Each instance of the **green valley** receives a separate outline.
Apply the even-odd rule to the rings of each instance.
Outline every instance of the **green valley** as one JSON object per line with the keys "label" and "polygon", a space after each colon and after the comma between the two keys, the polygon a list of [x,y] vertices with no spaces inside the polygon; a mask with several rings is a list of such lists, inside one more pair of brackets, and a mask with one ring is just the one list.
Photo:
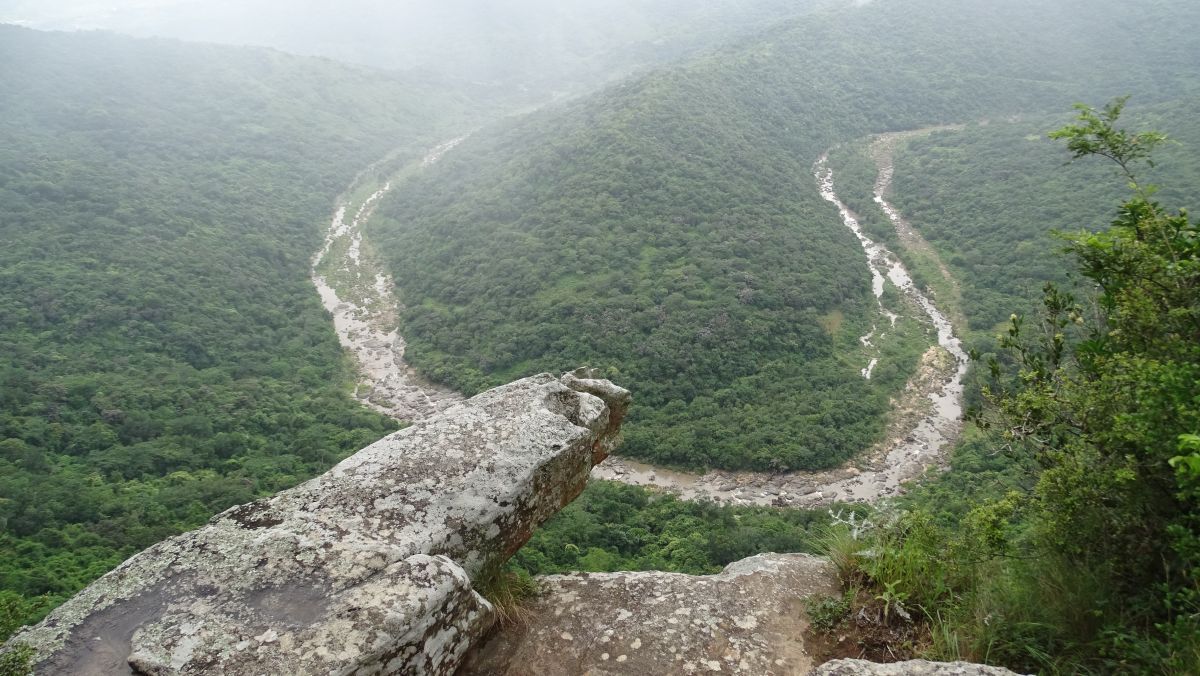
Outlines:
{"label": "green valley", "polygon": [[[1105,3],[1094,32],[1067,28],[1074,6],[1011,1],[982,12],[924,0],[905,0],[806,16],[692,62],[623,83],[589,97],[480,132],[430,171],[396,187],[370,226],[370,236],[390,260],[402,305],[401,330],[409,342],[408,359],[428,376],[469,393],[527,374],[588,363],[633,387],[639,396],[623,452],[644,460],[682,467],[772,470],[816,469],[838,464],[880,438],[889,397],[905,382],[922,348],[903,335],[900,353],[869,383],[857,377],[857,337],[870,331],[874,311],[860,249],[813,189],[810,166],[827,147],[876,132],[1066,107],[1083,92],[1116,93],[1125,87],[1154,99],[1196,84],[1196,70],[1169,67],[1149,48],[1114,72],[1115,55],[1102,50],[1118,23],[1142,15],[1121,3]],[[1149,13],[1195,12],[1179,3],[1157,3]],[[1197,39],[1184,32],[1179,45]]]}
{"label": "green valley", "polygon": [[201,524],[216,512],[307,479],[394,428],[395,422],[363,409],[347,395],[352,373],[308,278],[309,263],[334,198],[360,169],[399,146],[414,154],[475,115],[464,92],[410,78],[269,52],[131,40],[102,35],[57,35],[0,26],[0,633],[7,635],[135,552],[170,535]]}
{"label": "green valley", "polygon": [[[842,591],[806,608],[833,652],[987,662],[1031,673],[1195,673],[1200,667],[1200,239],[1188,208],[1200,202],[1200,4],[1192,0],[927,0],[513,1],[399,5],[361,1],[307,11],[273,0],[240,3],[134,3],[110,14],[82,1],[71,10],[130,32],[218,40],[223,46],[93,31],[50,33],[0,23],[0,641],[143,549],[202,524],[223,510],[300,484],[396,429],[461,408],[456,401],[529,375],[587,367],[633,393],[630,413],[578,422],[596,382],[569,379],[571,411],[549,396],[520,403],[563,431],[602,430],[572,458],[572,487],[623,437],[577,500],[528,471],[517,478],[553,495],[532,525],[504,535],[503,556],[453,581],[466,594],[507,578],[532,595],[533,576],[581,571],[667,571],[701,575],[765,551],[827,555]],[[426,493],[501,522],[526,505],[438,488]],[[427,508],[420,499],[395,507],[449,529],[403,556],[445,557],[455,518]],[[350,546],[364,577],[410,561]],[[473,480],[499,484],[494,440],[484,440]],[[19,3],[44,25],[70,25],[72,13]],[[408,70],[359,66],[240,44],[260,44]],[[437,458],[465,455],[457,432],[439,440]],[[439,484],[422,462],[398,482]],[[551,446],[541,436],[517,445],[532,454]],[[345,513],[381,497],[356,495]],[[386,540],[389,516],[368,527]],[[485,412],[510,422],[513,405]]]}

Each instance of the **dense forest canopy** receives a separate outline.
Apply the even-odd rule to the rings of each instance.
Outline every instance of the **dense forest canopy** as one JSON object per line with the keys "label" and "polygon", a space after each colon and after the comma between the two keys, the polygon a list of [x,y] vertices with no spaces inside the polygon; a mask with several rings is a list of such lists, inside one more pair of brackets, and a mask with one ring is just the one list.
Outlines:
{"label": "dense forest canopy", "polygon": [[[825,148],[867,133],[1066,107],[1084,94],[1105,96],[1128,88],[1153,101],[1195,88],[1197,63],[1178,55],[1198,53],[1193,4],[1167,1],[1133,9],[1128,3],[951,3],[900,0],[806,16],[692,62],[617,85],[590,97],[488,130],[470,139],[434,169],[394,190],[370,233],[392,261],[412,363],[429,375],[470,393],[524,374],[588,363],[605,369],[639,394],[623,452],[674,465],[769,469],[819,468],[840,462],[877,438],[888,400],[916,360],[911,343],[871,383],[855,377],[855,337],[868,331],[874,312],[860,249],[813,187],[810,165]],[[1163,46],[1117,55],[1107,48],[1121,31],[1151,29]]]}
{"label": "dense forest canopy", "polygon": [[61,35],[0,26],[0,610],[0,633],[7,633],[139,549],[205,520],[218,510],[296,484],[394,428],[395,423],[362,408],[347,396],[348,364],[306,275],[334,198],[359,170],[398,145],[419,152],[472,114],[461,93],[418,80],[259,50],[204,47],[94,35]]}
{"label": "dense forest canopy", "polygon": [[[907,144],[897,157],[894,201],[910,219],[921,224],[921,233],[939,248],[965,288],[964,298],[971,330],[986,332],[1007,321],[1011,312],[1033,303],[1046,281],[1067,282],[1059,251],[1064,245],[1051,233],[1076,231],[1114,220],[1123,186],[1112,178],[1114,170],[1098,163],[1063,169],[1069,155],[1046,136],[1046,131],[1062,125],[1064,116],[1038,117],[1016,121],[994,121],[957,131],[945,131]],[[1163,130],[1173,141],[1156,154],[1156,167],[1146,169],[1147,180],[1163,186],[1157,198],[1165,205],[1177,207],[1200,203],[1200,126],[1192,113],[1198,99],[1185,98],[1151,107],[1134,105],[1124,113],[1130,125]]]}

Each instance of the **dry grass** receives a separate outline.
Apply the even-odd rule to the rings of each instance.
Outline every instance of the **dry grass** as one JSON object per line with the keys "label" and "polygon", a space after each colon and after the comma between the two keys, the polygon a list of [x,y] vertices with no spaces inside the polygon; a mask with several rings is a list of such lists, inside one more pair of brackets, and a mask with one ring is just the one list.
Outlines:
{"label": "dry grass", "polygon": [[501,569],[493,573],[483,575],[475,585],[476,591],[489,601],[493,606],[497,623],[502,626],[517,624],[527,624],[532,614],[529,606],[538,595],[540,590],[536,581],[524,571]]}

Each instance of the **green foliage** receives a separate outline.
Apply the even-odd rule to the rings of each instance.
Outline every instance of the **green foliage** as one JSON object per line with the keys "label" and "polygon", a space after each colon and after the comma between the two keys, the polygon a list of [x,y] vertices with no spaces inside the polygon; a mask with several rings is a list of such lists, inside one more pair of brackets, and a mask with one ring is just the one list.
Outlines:
{"label": "green foliage", "polygon": [[514,564],[534,575],[575,571],[660,570],[697,574],[717,573],[727,564],[761,552],[811,552],[817,531],[829,521],[826,514],[814,511],[718,506],[712,503],[680,501],[675,496],[614,482],[592,481],[580,497],[545,524],[513,559]]}
{"label": "green foliage", "polygon": [[20,643],[0,654],[0,676],[31,676],[33,672],[31,662],[35,653],[32,647]]}
{"label": "green foliage", "polygon": [[901,581],[897,581],[886,582],[882,592],[874,597],[883,604],[883,621],[885,625],[893,614],[899,614],[909,617],[908,613],[904,608],[904,603],[908,598],[908,593],[896,590]]}
{"label": "green foliage", "polygon": [[1151,157],[1153,150],[1167,140],[1166,135],[1159,132],[1146,132],[1130,133],[1114,126],[1128,100],[1128,95],[1109,103],[1100,112],[1083,104],[1076,104],[1079,124],[1068,125],[1049,134],[1050,139],[1065,140],[1067,148],[1073,153],[1074,159],[1095,156],[1103,157],[1117,164],[1131,183],[1136,187],[1136,181],[1133,171],[1135,164],[1145,162],[1150,168],[1154,166]]}
{"label": "green foliage", "polygon": [[3,589],[0,593],[0,636],[6,637],[10,635],[27,622],[29,617],[38,617],[50,608],[47,597],[27,598],[15,592]]}
{"label": "green foliage", "polygon": [[[906,352],[869,383],[860,379],[857,336],[867,333],[875,316],[860,248],[813,189],[810,164],[828,147],[863,134],[1063,105],[1078,92],[1126,72],[1106,50],[1113,26],[1143,17],[1122,2],[1080,7],[1011,0],[980,7],[926,0],[902,0],[812,15],[674,68],[645,75],[589,97],[478,133],[430,170],[399,186],[382,206],[369,233],[389,262],[404,309],[400,320],[412,363],[429,377],[471,393],[534,372],[594,365],[636,392],[638,405],[627,420],[625,453],[667,465],[785,470],[835,465],[879,438],[888,400],[914,366],[917,352]],[[1167,69],[1154,63],[1157,46],[1133,59],[1152,73],[1137,89],[1155,91],[1195,75],[1195,69]],[[1193,10],[1171,1],[1149,10],[1149,16],[1176,15]],[[1172,30],[1172,52],[1197,43],[1193,33]],[[825,331],[821,319],[836,314],[844,319],[836,336]],[[1105,17],[1081,31],[1079,14]]]}
{"label": "green foliage", "polygon": [[491,603],[496,613],[496,621],[503,625],[520,624],[526,621],[528,612],[527,607],[537,596],[540,590],[537,583],[528,572],[510,563],[496,571],[482,574],[479,581],[475,585],[476,591]]}
{"label": "green foliage", "polygon": [[882,525],[877,524],[855,540],[858,553],[848,564],[849,570],[842,580],[860,580],[875,590],[875,598],[884,603],[885,614],[898,605],[902,610],[906,602],[923,608],[932,607],[950,594],[955,570],[946,566],[941,549],[942,531],[927,514],[920,512],[898,514]]}
{"label": "green foliage", "polygon": [[1031,321],[1014,314],[999,345],[1009,351],[1013,370],[996,361],[985,395],[991,405],[979,419],[988,431],[970,438],[976,450],[990,444],[1003,457],[1030,470],[1026,480],[1008,470],[972,478],[994,496],[956,519],[930,516],[942,510],[962,514],[962,500],[937,487],[920,490],[907,501],[913,512],[873,534],[870,549],[877,554],[860,565],[882,590],[912,594],[932,621],[936,656],[984,660],[1024,671],[1196,673],[1200,668],[1200,547],[1196,546],[1200,497],[1192,467],[1200,408],[1200,233],[1185,213],[1172,214],[1148,199],[1155,191],[1134,178],[1148,159],[1143,146],[1162,140],[1159,134],[1132,134],[1114,128],[1121,101],[1098,112],[1081,107],[1078,123],[1055,134],[1081,156],[1100,155],[1116,163],[1134,191],[1108,229],[1065,238],[1080,275],[1097,289],[1082,301],[1050,284],[1045,288],[1042,311]]}
{"label": "green foliage", "polygon": [[218,510],[292,486],[394,429],[396,423],[362,408],[347,395],[348,365],[306,273],[334,199],[359,169],[405,139],[417,148],[443,132],[431,112],[451,109],[453,100],[418,82],[270,52],[139,41],[97,34],[44,34],[0,25],[0,396],[0,638],[49,609],[135,552],[182,530],[198,526]]}
{"label": "green foliage", "polygon": [[805,607],[811,625],[819,631],[832,631],[845,621],[851,609],[853,596],[853,589],[847,589],[842,595],[812,596],[805,599]]}

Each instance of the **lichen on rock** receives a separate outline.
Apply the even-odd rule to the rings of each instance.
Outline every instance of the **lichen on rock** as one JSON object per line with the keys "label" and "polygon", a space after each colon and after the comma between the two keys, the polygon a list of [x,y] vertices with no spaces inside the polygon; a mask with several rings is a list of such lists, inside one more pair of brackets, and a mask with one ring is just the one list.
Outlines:
{"label": "lichen on rock", "polygon": [[812,672],[812,676],[1018,676],[1016,673],[1004,668],[964,662],[934,662],[923,660],[914,660],[884,664],[855,659],[840,659],[825,663]]}
{"label": "lichen on rock", "polygon": [[763,554],[733,563],[718,575],[700,576],[657,572],[593,573],[548,576],[540,579],[543,593],[534,604],[528,623],[505,627],[470,655],[462,673],[480,676],[556,676],[566,674],[739,674],[746,676],[807,674],[813,665],[801,639],[808,624],[803,600],[811,595],[835,593],[837,579],[826,559],[800,554]]}
{"label": "lichen on rock", "polygon": [[275,496],[226,510],[201,528],[164,541],[132,557],[55,610],[42,622],[15,635],[7,646],[32,645],[37,673],[256,674],[270,673],[453,674],[467,649],[491,625],[491,605],[472,589],[472,578],[504,561],[523,545],[534,528],[574,498],[585,487],[590,468],[612,449],[631,396],[623,389],[578,370],[559,379],[545,373],[490,390],[363,449],[321,476]]}

